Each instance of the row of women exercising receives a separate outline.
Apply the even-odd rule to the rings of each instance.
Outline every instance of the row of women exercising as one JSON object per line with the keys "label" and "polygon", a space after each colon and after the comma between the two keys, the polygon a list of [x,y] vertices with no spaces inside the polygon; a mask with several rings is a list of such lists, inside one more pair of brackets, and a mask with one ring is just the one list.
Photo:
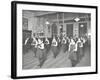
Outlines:
{"label": "row of women exercising", "polygon": [[55,37],[55,36],[51,38],[37,38],[33,37],[29,38],[26,39],[24,45],[24,50],[30,51],[29,50],[31,49],[33,52],[35,56],[36,57],[38,58],[40,63],[39,66],[42,67],[47,58],[48,55],[51,50],[55,59],[62,50],[62,54],[64,53],[66,54],[70,54],[68,55],[70,60],[71,60],[72,66],[75,66],[78,62],[79,64],[79,62],[82,58],[84,55],[84,51],[86,50],[84,50],[87,44],[87,39],[82,37],[81,38],[77,38],[73,39],[74,38],[65,37],[63,36],[62,38],[58,36],[59,37]]}

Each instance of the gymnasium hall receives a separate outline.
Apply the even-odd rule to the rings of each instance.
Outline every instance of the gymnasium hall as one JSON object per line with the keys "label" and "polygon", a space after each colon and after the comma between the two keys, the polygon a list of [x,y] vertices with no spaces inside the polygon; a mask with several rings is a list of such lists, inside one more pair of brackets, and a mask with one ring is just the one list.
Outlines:
{"label": "gymnasium hall", "polygon": [[23,10],[22,13],[22,52],[22,68],[25,69],[32,69],[51,68],[56,68],[73,67],[78,67],[91,66],[91,14],[87,13],[64,12],[48,11],[43,11],[27,10]]}

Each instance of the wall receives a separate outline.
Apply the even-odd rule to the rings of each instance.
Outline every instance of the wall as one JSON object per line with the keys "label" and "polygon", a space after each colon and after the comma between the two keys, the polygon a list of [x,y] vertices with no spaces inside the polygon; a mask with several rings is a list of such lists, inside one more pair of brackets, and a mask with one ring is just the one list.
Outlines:
{"label": "wall", "polygon": [[[57,22],[57,28],[58,28],[58,36],[60,32],[59,31],[60,31],[60,25],[63,25],[63,31],[67,32],[67,29],[66,28],[67,26],[66,26],[67,24],[73,24],[73,36],[75,36],[78,37],[79,36],[79,29],[78,28],[79,28],[79,23],[84,22],[84,21],[75,22],[74,20],[76,17],[79,17],[79,18],[85,18],[86,20],[85,21],[87,23],[87,30],[90,31],[91,28],[89,24],[90,24],[89,20],[87,20],[87,18],[89,19],[89,17],[88,16],[89,14],[83,14],[81,13],[81,14],[78,14],[78,13],[64,13],[64,19],[63,19],[63,15],[61,19],[58,19],[59,18],[58,13],[57,14],[50,14],[47,16],[47,15],[41,17],[43,17],[43,20],[46,19],[50,22],[50,24],[52,24],[53,22]],[[50,36],[52,34],[52,32],[51,33],[48,33],[48,28],[46,26],[44,26],[45,27],[44,29],[46,34],[48,34],[46,36]],[[72,22],[67,22],[67,23],[65,23],[65,20],[68,20],[69,21],[69,20],[73,20]],[[51,25],[50,29],[53,26]],[[58,21],[60,21],[60,23],[58,23]],[[41,23],[41,24],[44,24],[44,23]],[[64,21],[64,24],[63,21]],[[61,22],[62,21],[62,22]],[[73,22],[74,21],[74,22]],[[66,34],[67,35],[67,34]]]}
{"label": "wall", "polygon": [[[45,14],[46,12],[37,11],[36,13],[36,11],[32,11],[24,10],[23,13],[23,18],[29,19],[28,20],[28,30],[32,30],[32,35],[34,33],[38,34],[36,33],[42,33],[43,31],[44,35],[44,36],[49,37],[53,36],[52,35],[52,31],[51,30],[53,21],[54,22],[62,21],[62,23],[60,22],[61,23],[57,23],[57,29],[58,35],[60,35],[60,31],[59,33],[60,29],[60,25],[63,25],[63,31],[67,32],[66,25],[67,24],[68,24],[70,23],[63,23],[64,20],[74,20],[74,18],[79,17],[87,17],[87,14],[79,13],[57,13],[49,14],[37,17],[35,16],[38,14]],[[69,24],[73,24],[73,36],[74,36],[78,37],[79,35],[78,27],[78,23],[76,22],[72,23],[74,22],[69,22],[71,23]],[[46,25],[46,21],[48,20],[50,24],[49,26],[50,28],[50,32],[48,29],[48,25]],[[23,25],[23,30],[25,28]],[[88,24],[89,30],[90,28]],[[88,21],[87,23],[89,24]]]}
{"label": "wall", "polygon": [[28,12],[30,11],[24,11],[23,9],[23,18],[29,19],[28,20],[28,30],[32,30],[32,29],[34,22],[34,13]]}
{"label": "wall", "polygon": [[[1,0],[0,3],[0,11],[1,9],[0,18],[0,37],[1,35],[0,42],[0,80],[14,80],[10,78],[11,74],[11,1],[13,0]],[[100,61],[99,63],[100,59],[100,54],[98,54],[98,74],[82,75],[67,76],[53,77],[42,78],[22,79],[18,79],[21,80],[100,80]],[[88,5],[91,5],[98,6],[98,14],[100,14],[100,0],[31,0],[29,1],[39,2],[44,2],[55,3],[70,4]],[[98,36],[98,53],[100,53],[100,48],[99,50],[100,44],[100,36]],[[98,34],[100,34],[100,30],[99,32],[100,28],[100,23],[98,23]],[[100,15],[98,15],[98,21],[100,21]],[[23,1],[27,1],[29,0],[20,0]]]}

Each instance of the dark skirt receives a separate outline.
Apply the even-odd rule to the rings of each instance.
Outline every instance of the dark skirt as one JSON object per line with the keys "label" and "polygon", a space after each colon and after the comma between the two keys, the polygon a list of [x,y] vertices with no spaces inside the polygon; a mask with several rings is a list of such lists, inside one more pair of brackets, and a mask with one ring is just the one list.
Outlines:
{"label": "dark skirt", "polygon": [[55,59],[58,54],[58,51],[57,46],[52,46],[52,51],[54,55]]}
{"label": "dark skirt", "polygon": [[62,44],[62,48],[61,48],[64,53],[67,51],[67,45],[66,44]]}
{"label": "dark skirt", "polygon": [[70,51],[69,54],[69,59],[71,60],[72,66],[73,68],[77,63],[77,57],[76,52],[72,51]]}
{"label": "dark skirt", "polygon": [[50,45],[48,44],[45,45],[46,53],[48,54],[50,50]]}
{"label": "dark skirt", "polygon": [[69,47],[69,43],[66,43],[66,49],[68,52]]}
{"label": "dark skirt", "polygon": [[47,58],[46,49],[39,49],[38,47],[37,52],[37,56],[39,60],[40,64],[39,65],[41,68],[43,64]]}
{"label": "dark skirt", "polygon": [[23,54],[25,54],[29,51],[28,50],[26,46],[27,45],[23,45]]}
{"label": "dark skirt", "polygon": [[85,44],[83,44],[83,49],[82,47],[83,55],[84,57],[85,53]]}
{"label": "dark skirt", "polygon": [[81,60],[83,55],[83,51],[82,48],[78,47],[76,54],[77,54],[77,62],[81,62],[79,61]]}
{"label": "dark skirt", "polygon": [[58,48],[58,55],[60,53],[61,47],[61,43],[58,43],[57,50]]}
{"label": "dark skirt", "polygon": [[81,47],[80,50],[80,55],[82,59],[83,56],[83,47]]}
{"label": "dark skirt", "polygon": [[26,53],[28,53],[28,51],[32,49],[32,46],[29,44],[25,45],[23,45],[23,51],[24,55]]}
{"label": "dark skirt", "polygon": [[77,59],[77,57],[76,52],[72,51],[70,51],[69,54],[69,59],[72,60],[76,61]]}
{"label": "dark skirt", "polygon": [[37,48],[34,47],[36,46],[32,46],[32,50],[34,53],[34,54],[36,58]]}

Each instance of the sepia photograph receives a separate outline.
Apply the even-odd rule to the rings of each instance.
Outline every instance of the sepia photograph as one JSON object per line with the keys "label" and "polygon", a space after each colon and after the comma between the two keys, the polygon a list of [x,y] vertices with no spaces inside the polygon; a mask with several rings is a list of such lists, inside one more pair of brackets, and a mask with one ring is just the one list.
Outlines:
{"label": "sepia photograph", "polygon": [[19,2],[15,1],[13,2],[12,3],[12,32],[13,32],[12,36],[13,40],[12,51],[12,77],[15,78],[43,77],[50,76],[70,75],[81,74],[88,74],[97,73],[97,22],[97,8],[96,6],[76,5],[59,4],[45,3],[23,2]]}

